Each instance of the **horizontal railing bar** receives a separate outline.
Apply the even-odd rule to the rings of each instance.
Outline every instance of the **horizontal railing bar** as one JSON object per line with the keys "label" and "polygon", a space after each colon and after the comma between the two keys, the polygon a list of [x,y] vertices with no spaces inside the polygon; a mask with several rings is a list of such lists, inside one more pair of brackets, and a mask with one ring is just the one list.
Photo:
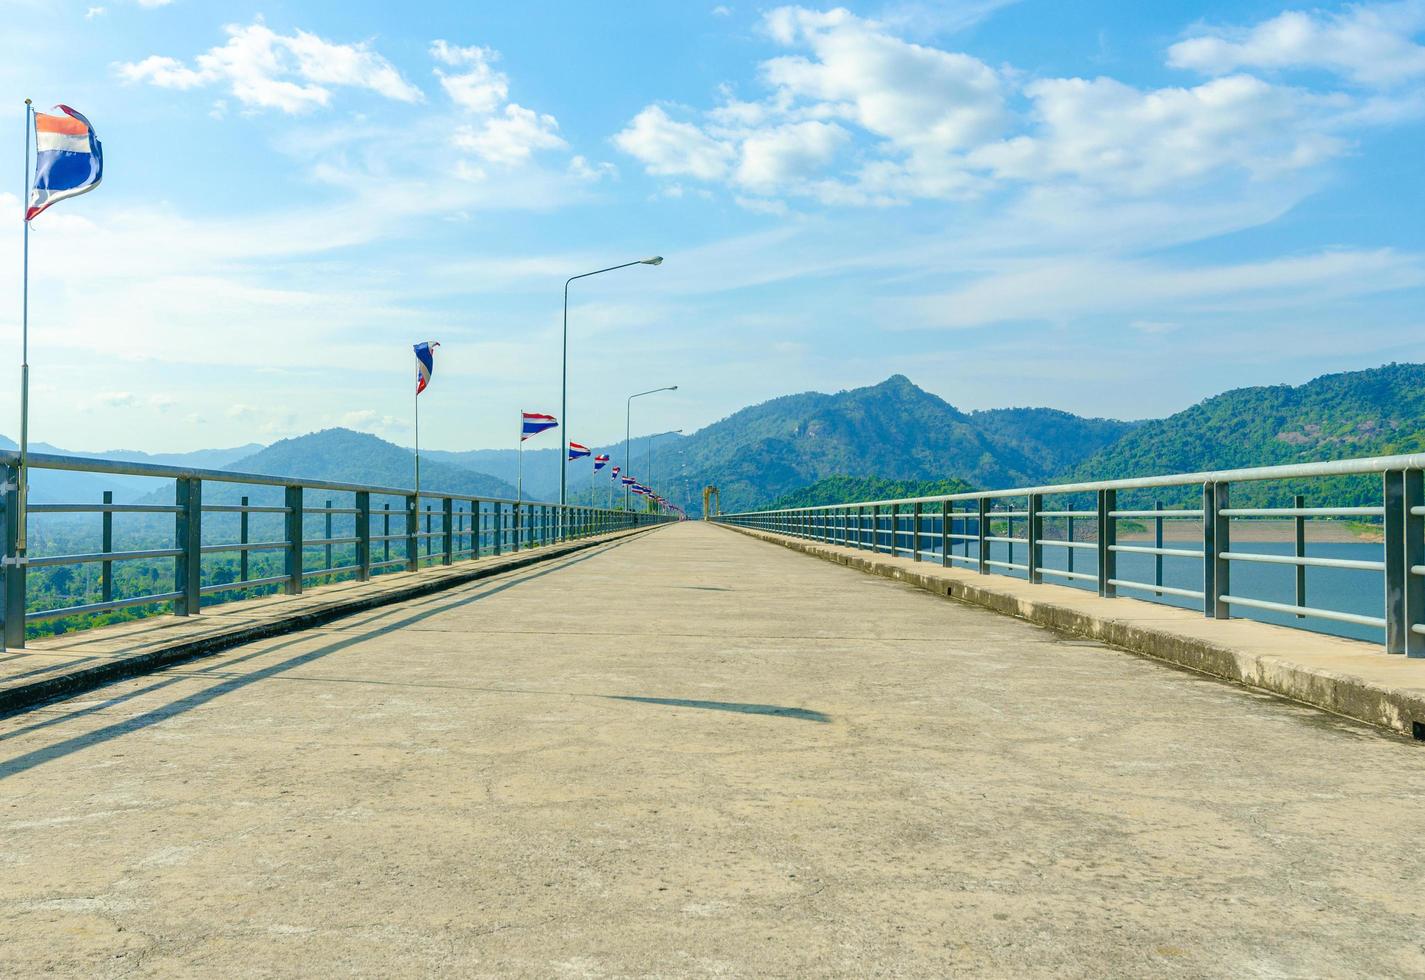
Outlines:
{"label": "horizontal railing bar", "polygon": [[73,606],[27,613],[26,622],[42,621],[76,615],[97,613],[143,605],[168,602],[183,598],[183,592],[171,592],[156,595],[135,597]]}
{"label": "horizontal railing bar", "polygon": [[997,536],[985,536],[984,540],[988,542],[999,543],[1024,544],[1028,544],[1028,538]]}
{"label": "horizontal railing bar", "polygon": [[206,545],[201,547],[200,552],[204,554],[216,554],[230,552],[257,551],[262,550],[280,550],[290,547],[290,542],[268,542]]}
{"label": "horizontal railing bar", "polygon": [[988,560],[984,562],[987,566],[1007,568],[1018,570],[1023,570],[1027,571],[1027,565],[1023,564],[999,561],[997,560]]}
{"label": "horizontal railing bar", "polygon": [[1116,552],[1195,558],[1200,559],[1204,556],[1201,550],[1163,548],[1144,546],[1110,545],[1109,550]]}
{"label": "horizontal railing bar", "polygon": [[1322,609],[1226,595],[1221,597],[1222,601],[1232,605],[1239,605],[1273,611],[1288,613],[1300,616],[1309,616],[1373,627],[1384,628],[1387,622],[1382,618],[1365,616]]}
{"label": "horizontal railing bar", "polygon": [[[1109,516],[1116,518],[1200,518],[1204,515],[1201,509],[1194,510],[1120,510],[1110,511]],[[1095,516],[1095,510],[1085,512],[1079,512],[1078,516]]]}
{"label": "horizontal railing bar", "polygon": [[32,513],[179,513],[183,508],[173,505],[107,504],[99,503],[91,504],[77,503],[40,503],[28,505],[27,510]]}
{"label": "horizontal railing bar", "polygon": [[1097,582],[1097,575],[1042,567],[1038,570],[1041,574],[1065,578],[1073,580],[1077,580]]}
{"label": "horizontal railing bar", "polygon": [[1384,516],[1384,508],[1379,506],[1354,506],[1350,507],[1307,507],[1297,508],[1293,507],[1273,508],[1227,508],[1219,511],[1223,516],[1234,517],[1290,517],[1294,516],[1311,517],[1322,516],[1326,517],[1339,516]]}
{"label": "horizontal railing bar", "polygon": [[26,557],[25,565],[36,567],[91,563],[105,561],[123,561],[177,557],[183,554],[182,549],[158,549],[153,550],[36,557]]}
{"label": "horizontal railing bar", "polygon": [[278,575],[255,579],[250,579],[246,581],[203,586],[200,590],[200,594],[207,595],[230,591],[235,591],[284,583],[290,580],[288,575]]}
{"label": "horizontal railing bar", "polygon": [[357,564],[353,564],[326,569],[322,569],[306,571],[302,573],[303,578],[311,578],[344,573],[348,572],[359,571],[361,566]]}
{"label": "horizontal railing bar", "polygon": [[1040,539],[1036,543],[1041,546],[1053,546],[1084,550],[1097,550],[1097,544],[1089,542],[1073,542],[1050,539]]}
{"label": "horizontal railing bar", "polygon": [[289,508],[281,506],[260,506],[254,505],[250,506],[236,505],[203,505],[201,509],[205,513],[277,513],[284,514],[289,513]]}
{"label": "horizontal railing bar", "polygon": [[354,508],[347,508],[335,507],[331,508],[319,507],[304,507],[304,513],[309,515],[313,514],[322,515],[357,515],[361,513],[360,509]]}
{"label": "horizontal railing bar", "polygon": [[[371,493],[383,496],[409,497],[415,494],[413,489],[294,478],[242,472],[118,461],[87,457],[40,453],[29,453],[26,461],[29,466],[39,469],[102,473],[163,479],[197,479],[209,482],[263,486],[300,487],[304,489]],[[475,503],[491,503],[547,506],[557,510],[560,505],[534,501],[487,497],[455,493],[429,491],[419,494],[421,500],[442,500],[447,498]],[[19,462],[18,453],[12,450],[0,451],[0,463],[16,466]],[[612,508],[578,507],[569,506],[570,511],[576,509],[594,513],[623,513]]]}
{"label": "horizontal railing bar", "polygon": [[948,557],[951,562],[960,562],[968,564],[978,564],[978,559],[971,556],[957,555],[952,553]]}
{"label": "horizontal railing bar", "polygon": [[394,565],[403,565],[407,563],[406,558],[398,558],[379,561],[373,561],[370,565],[371,568],[375,568],[386,567]]}
{"label": "horizontal railing bar", "polygon": [[[972,492],[944,495],[857,502],[853,504],[837,504],[759,512],[763,516],[781,513],[867,507],[1003,498],[1036,494],[1047,496],[1081,493],[1107,489],[1122,490],[1190,486],[1211,483],[1251,482],[1362,474],[1378,474],[1388,471],[1425,469],[1425,453],[1417,453],[1273,466],[1241,468],[1178,474]],[[748,515],[744,513],[721,515],[723,520]]]}
{"label": "horizontal railing bar", "polygon": [[304,539],[303,544],[304,548],[319,546],[356,543],[362,539],[355,537],[335,537],[333,538],[311,539]]}
{"label": "horizontal railing bar", "polygon": [[1158,584],[1144,583],[1129,580],[1109,579],[1109,583],[1115,586],[1157,593],[1171,594],[1188,598],[1199,599],[1205,598],[1202,591],[1167,586]]}
{"label": "horizontal railing bar", "polygon": [[1373,571],[1384,571],[1385,565],[1384,561],[1370,561],[1364,560],[1323,558],[1311,556],[1276,555],[1257,553],[1227,551],[1220,553],[1219,557],[1229,560],[1317,567],[1337,568]]}
{"label": "horizontal railing bar", "polygon": [[[1096,511],[1092,510],[1064,511],[1056,511],[1048,510],[1039,512],[1039,516],[1043,518],[1087,518],[1091,519],[1096,517]],[[972,514],[975,512],[965,511],[961,513]]]}

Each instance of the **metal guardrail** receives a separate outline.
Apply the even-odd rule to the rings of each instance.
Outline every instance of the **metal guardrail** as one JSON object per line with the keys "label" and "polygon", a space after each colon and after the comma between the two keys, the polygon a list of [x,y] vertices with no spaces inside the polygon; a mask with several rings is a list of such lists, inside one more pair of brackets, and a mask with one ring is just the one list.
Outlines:
{"label": "metal guardrail", "polygon": [[[362,581],[388,570],[414,571],[426,565],[451,563],[670,521],[669,516],[629,511],[424,491],[418,496],[411,489],[30,453],[30,468],[172,480],[174,504],[114,504],[111,490],[97,503],[29,503],[29,514],[98,514],[101,549],[87,553],[34,555],[17,558],[15,521],[20,491],[17,453],[0,451],[0,650],[24,647],[27,624],[143,606],[170,606],[175,615],[190,616],[222,594],[228,602],[259,590],[300,594],[308,581],[346,576]],[[54,608],[30,609],[27,600],[27,575],[31,568],[100,565],[99,599]],[[172,515],[173,546],[114,551],[114,515]],[[173,559],[172,590],[116,596],[115,564]],[[282,488],[282,505],[250,505],[246,495],[237,503],[204,504],[204,487],[214,484]],[[237,554],[238,568],[233,581],[205,581],[204,556]],[[205,515],[236,514],[235,540],[204,541]],[[282,533],[270,540],[250,540],[251,515],[281,515]],[[281,573],[250,578],[251,554],[281,553]],[[330,497],[320,506],[309,506],[306,496],[316,490],[344,496],[340,506]],[[312,521],[321,521],[319,536],[308,536]]]}
{"label": "metal guardrail", "polygon": [[[722,523],[911,558],[937,557],[942,565],[967,567],[982,573],[1022,573],[1033,585],[1051,579],[1094,584],[1100,596],[1114,598],[1120,590],[1199,603],[1206,618],[1227,619],[1238,609],[1257,609],[1303,619],[1310,617],[1382,630],[1387,653],[1425,656],[1425,453],[1283,466],[1251,468],[729,514],[713,518]],[[1372,474],[1381,478],[1381,506],[1304,506],[1303,496],[1295,495],[1292,506],[1235,508],[1230,505],[1231,484],[1308,479]],[[1307,604],[1307,571],[1311,567],[1382,575],[1381,615],[1370,615]],[[1344,518],[1379,520],[1383,539],[1380,561],[1308,555],[1307,521]],[[1232,590],[1232,566],[1249,564],[1294,566],[1294,602],[1280,602]],[[1292,554],[1271,554],[1232,545],[1233,521],[1289,518],[1295,528]],[[1200,488],[1202,507],[1169,508],[1156,500],[1150,508],[1119,509],[1118,493],[1161,488]],[[1164,559],[1192,561],[1201,564],[1201,589],[1164,585]],[[1198,547],[1167,547],[1164,542],[1164,522],[1199,522]],[[1154,570],[1152,582],[1119,575],[1119,555],[1151,556]],[[1153,544],[1119,544],[1120,521],[1153,521]],[[1074,569],[1074,554],[1089,551],[1097,558],[1092,573]],[[1095,494],[1095,508],[1076,511],[1063,497]],[[1045,549],[1064,549],[1065,567],[1045,565]],[[1092,526],[1092,541],[1076,540],[1075,527]],[[995,544],[1003,545],[1001,558],[994,558]]]}

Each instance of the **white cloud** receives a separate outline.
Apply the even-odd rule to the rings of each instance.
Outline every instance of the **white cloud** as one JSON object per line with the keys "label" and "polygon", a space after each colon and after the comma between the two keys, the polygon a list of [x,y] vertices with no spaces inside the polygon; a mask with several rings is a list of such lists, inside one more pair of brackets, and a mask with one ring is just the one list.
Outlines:
{"label": "white cloud", "polygon": [[746,138],[741,145],[741,159],[735,176],[739,183],[755,191],[773,192],[790,181],[808,178],[823,169],[850,140],[850,133],[839,125],[816,121],[805,121],[759,131]]}
{"label": "white cloud", "polygon": [[809,100],[818,112],[847,118],[906,152],[942,152],[970,147],[999,132],[1006,122],[1002,79],[998,72],[974,57],[907,42],[842,9],[821,13],[785,6],[769,13],[764,21],[769,34],[783,46],[806,45],[814,57],[791,56],[773,59],[761,66],[763,75],[785,101]]}
{"label": "white cloud", "polygon": [[568,170],[569,174],[580,180],[590,182],[597,182],[607,177],[611,178],[619,175],[616,166],[609,162],[591,162],[582,155],[575,155],[571,158]]}
{"label": "white cloud", "polygon": [[1268,84],[1251,76],[1234,75],[1191,88],[1137,89],[1112,79],[1048,79],[1031,83],[1024,91],[1034,106],[1035,132],[983,146],[966,156],[968,167],[987,170],[998,178],[1031,182],[1065,177],[1140,193],[1221,171],[1241,169],[1261,178],[1309,166],[1340,152],[1345,144],[1319,122],[1346,103]]}
{"label": "white cloud", "polygon": [[489,116],[479,127],[466,126],[458,130],[454,140],[456,146],[470,151],[492,163],[510,165],[524,163],[537,150],[567,148],[567,143],[557,134],[558,124],[553,115],[541,114],[514,103],[506,104],[503,116]]}
{"label": "white cloud", "polygon": [[490,49],[476,46],[464,47],[454,46],[443,40],[437,40],[432,43],[430,51],[432,58],[449,66],[460,66],[463,70],[457,73],[447,73],[437,67],[435,72],[448,96],[459,106],[469,111],[483,114],[496,112],[508,97],[508,79],[506,75],[493,69],[492,63],[498,59],[498,53]]}
{"label": "white cloud", "polygon": [[618,147],[641,161],[649,173],[661,176],[689,176],[704,180],[718,180],[729,172],[735,156],[733,145],[712,138],[695,125],[674,120],[659,106],[651,105],[642,110],[625,129],[613,138]]}
{"label": "white cloud", "polygon": [[[764,15],[762,29],[776,44],[800,50],[761,62],[766,97],[748,101],[724,85],[720,103],[695,117],[650,104],[613,141],[653,175],[728,184],[735,195],[773,197],[804,196],[828,205],[885,205],[920,199],[974,199],[1006,186],[1026,193],[1043,186],[1092,188],[1101,199],[1147,195],[1194,186],[1262,181],[1302,172],[1346,152],[1362,127],[1387,125],[1425,113],[1425,96],[1361,99],[1344,92],[1308,91],[1236,72],[1189,87],[1140,88],[1112,78],[1040,78],[1027,81],[1012,67],[994,67],[973,56],[908,41],[893,34],[887,22],[861,18],[841,8],[825,11],[784,5]],[[1341,21],[1402,24],[1417,11],[1425,19],[1425,0],[1348,11]],[[983,17],[1002,4],[988,0],[957,5],[957,16]],[[916,19],[924,11],[914,4],[901,7],[900,23]],[[1397,75],[1411,58],[1395,59]]]}
{"label": "white cloud", "polygon": [[84,16],[86,20],[92,20],[102,15],[106,12],[106,8],[99,6],[92,6],[86,9]]}
{"label": "white cloud", "polygon": [[153,55],[138,62],[117,64],[116,69],[124,80],[180,90],[215,84],[226,84],[234,97],[246,106],[298,114],[329,105],[334,87],[365,89],[401,102],[419,102],[423,97],[419,89],[404,80],[394,66],[364,43],[338,44],[299,29],[290,35],[277,34],[259,21],[245,26],[227,26],[228,42],[197,56],[192,67],[172,57]]}
{"label": "white cloud", "polygon": [[1221,29],[1184,40],[1169,48],[1169,65],[1222,75],[1245,68],[1278,70],[1311,69],[1330,71],[1364,85],[1391,86],[1425,77],[1425,48],[1413,38],[1425,30],[1425,0],[1404,0],[1400,2],[1353,4],[1338,12],[1314,12],[1288,11],[1248,29]]}

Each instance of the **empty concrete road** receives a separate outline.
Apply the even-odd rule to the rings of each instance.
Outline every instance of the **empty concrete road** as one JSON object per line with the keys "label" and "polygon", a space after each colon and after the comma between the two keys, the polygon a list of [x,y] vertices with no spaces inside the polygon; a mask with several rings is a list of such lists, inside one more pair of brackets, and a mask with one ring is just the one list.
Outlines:
{"label": "empty concrete road", "polygon": [[715,527],[690,523],[222,655],[0,722],[0,974],[124,976],[499,975],[936,975],[1396,976],[1425,974],[1425,751],[1417,744],[813,559]]}

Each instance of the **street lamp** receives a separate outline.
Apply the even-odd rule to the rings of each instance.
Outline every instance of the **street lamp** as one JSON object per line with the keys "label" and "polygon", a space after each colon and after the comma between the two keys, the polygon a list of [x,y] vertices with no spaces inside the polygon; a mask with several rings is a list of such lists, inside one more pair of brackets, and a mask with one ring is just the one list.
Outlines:
{"label": "street lamp", "polygon": [[[678,385],[653,389],[630,395],[627,400],[626,407],[626,430],[624,476],[630,475],[631,433],[631,401],[635,398],[665,391],[677,391]],[[628,498],[629,492],[626,485],[625,490],[625,510],[629,510],[629,503]]]}
{"label": "street lamp", "polygon": [[571,277],[565,283],[564,294],[563,333],[561,367],[561,411],[560,415],[561,429],[560,525],[562,530],[564,509],[567,502],[567,475],[569,424],[567,409],[567,372],[568,306],[569,284],[576,280],[637,265],[659,266],[663,261],[662,256],[652,256],[647,258],[610,267]]}

